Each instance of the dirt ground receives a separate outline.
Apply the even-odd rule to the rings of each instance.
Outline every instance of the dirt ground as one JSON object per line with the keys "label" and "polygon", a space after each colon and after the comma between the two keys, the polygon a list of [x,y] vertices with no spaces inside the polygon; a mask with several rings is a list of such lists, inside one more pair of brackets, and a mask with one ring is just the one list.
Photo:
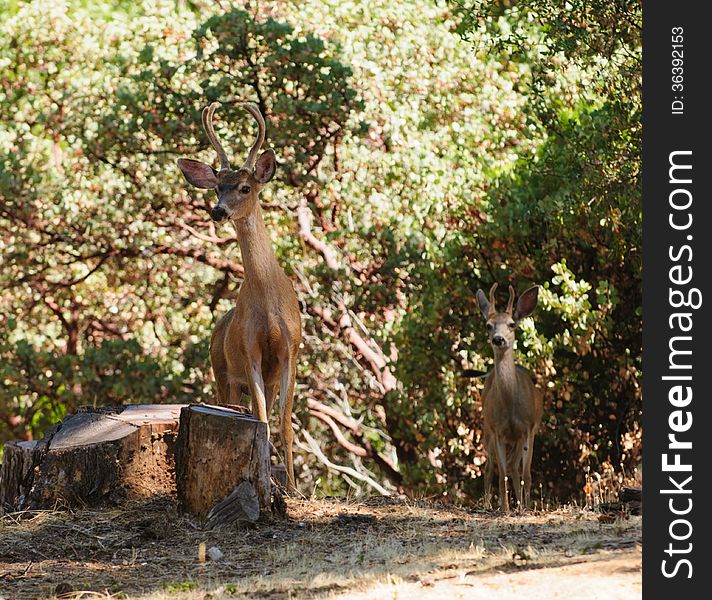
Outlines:
{"label": "dirt ground", "polygon": [[[459,508],[421,501],[375,498],[362,502],[287,499],[288,519],[214,531],[203,531],[196,521],[178,513],[174,500],[161,498],[116,509],[38,512],[0,517],[0,600],[47,598],[217,599],[222,598],[417,599],[499,598],[615,600],[641,597],[641,517],[604,518],[593,512],[571,507],[548,512],[533,512],[504,516],[495,512]],[[215,546],[224,554],[220,559],[200,561],[198,548],[204,543],[208,549]]]}

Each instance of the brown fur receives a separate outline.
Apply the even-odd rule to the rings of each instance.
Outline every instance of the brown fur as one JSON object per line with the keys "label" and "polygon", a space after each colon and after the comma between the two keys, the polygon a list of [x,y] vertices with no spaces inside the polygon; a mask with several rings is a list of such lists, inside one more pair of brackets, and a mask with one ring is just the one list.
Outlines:
{"label": "brown fur", "polygon": [[189,159],[179,159],[179,166],[190,183],[199,187],[215,187],[218,192],[218,203],[213,210],[214,217],[227,218],[234,223],[241,252],[245,275],[237,296],[234,308],[219,319],[211,337],[210,356],[217,387],[218,403],[238,403],[246,387],[249,391],[253,412],[261,421],[266,422],[278,395],[281,415],[280,432],[285,456],[289,490],[295,490],[292,445],[293,435],[291,421],[298,349],[301,341],[301,317],[297,297],[291,282],[277,261],[262,216],[257,194],[274,175],[276,160],[272,150],[265,151],[258,159],[254,159],[264,137],[264,120],[255,105],[244,105],[258,122],[260,129],[258,137],[243,168],[233,172],[212,129],[212,115],[215,109],[213,105],[204,111],[203,121],[206,132],[221,159],[221,171],[215,172],[208,166]]}
{"label": "brown fur", "polygon": [[[529,508],[531,484],[531,466],[534,438],[543,414],[543,392],[534,385],[530,373],[524,368],[514,363],[513,348],[516,327],[520,319],[529,315],[535,309],[538,287],[531,288],[524,292],[518,302],[516,312],[512,312],[514,290],[510,287],[510,296],[507,311],[497,313],[494,300],[495,283],[491,290],[489,303],[482,292],[478,289],[477,298],[481,311],[487,322],[489,340],[494,350],[495,362],[494,370],[486,378],[482,395],[484,422],[484,437],[488,455],[485,471],[485,501],[491,503],[491,490],[495,463],[499,473],[499,491],[500,509],[509,511],[509,499],[507,493],[507,478],[509,474],[516,483],[513,487],[516,496],[524,508]],[[523,489],[520,485],[523,475]]]}

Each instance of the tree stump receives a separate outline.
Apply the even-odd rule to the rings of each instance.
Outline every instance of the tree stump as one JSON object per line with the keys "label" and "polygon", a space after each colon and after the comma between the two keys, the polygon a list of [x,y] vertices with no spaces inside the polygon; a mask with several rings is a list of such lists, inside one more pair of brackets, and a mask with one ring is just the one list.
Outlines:
{"label": "tree stump", "polygon": [[179,411],[185,405],[137,405],[132,406],[96,409],[84,407],[76,414],[57,424],[39,441],[18,441],[7,443],[4,450],[4,461],[0,468],[0,512],[30,509],[52,508],[59,503],[68,506],[94,506],[102,504],[115,504],[128,500],[175,492],[173,447],[179,424]]}
{"label": "tree stump", "polygon": [[261,512],[269,513],[271,506],[270,456],[267,424],[254,417],[222,406],[191,405],[182,409],[180,418],[181,426],[176,445],[176,483],[179,502],[183,510],[204,519],[210,514],[209,524],[210,528],[221,526],[236,520],[255,521]]}
{"label": "tree stump", "polygon": [[256,490],[249,481],[241,481],[228,496],[213,507],[208,514],[206,520],[205,525],[206,529],[211,529],[230,524],[237,521],[244,521],[253,522],[257,521],[260,515],[260,505]]}

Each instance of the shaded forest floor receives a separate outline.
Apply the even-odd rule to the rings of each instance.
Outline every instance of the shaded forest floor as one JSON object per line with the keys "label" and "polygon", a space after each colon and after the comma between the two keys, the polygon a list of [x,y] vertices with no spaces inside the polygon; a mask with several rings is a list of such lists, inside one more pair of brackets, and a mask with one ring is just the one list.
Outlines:
{"label": "shaded forest floor", "polygon": [[[0,599],[69,598],[215,599],[220,598],[347,598],[372,599],[407,598],[448,599],[485,597],[493,599],[517,597],[583,599],[641,598],[641,517],[620,518],[612,522],[602,522],[597,514],[575,508],[502,516],[494,512],[458,508],[425,502],[375,498],[362,502],[287,499],[288,519],[217,531],[202,531],[195,521],[178,513],[173,499],[158,499],[109,510],[51,511],[34,513],[20,520],[11,514],[0,518]],[[199,544],[218,547],[225,556],[216,561],[199,562]]]}

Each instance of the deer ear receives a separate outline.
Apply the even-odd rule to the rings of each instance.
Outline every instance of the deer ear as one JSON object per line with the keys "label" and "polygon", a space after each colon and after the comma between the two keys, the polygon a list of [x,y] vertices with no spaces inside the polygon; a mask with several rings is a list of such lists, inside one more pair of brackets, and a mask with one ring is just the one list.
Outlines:
{"label": "deer ear", "polygon": [[517,302],[517,305],[513,317],[516,322],[530,315],[536,307],[538,299],[538,286],[533,286],[521,294]]}
{"label": "deer ear", "polygon": [[217,183],[216,173],[213,168],[206,164],[193,159],[179,158],[177,163],[184,176],[189,183],[195,187],[203,189],[211,189],[217,187]]}
{"label": "deer ear", "polygon": [[253,175],[256,181],[261,184],[265,184],[272,179],[276,171],[276,157],[274,152],[272,149],[268,149],[260,155],[255,164],[255,167]]}
{"label": "deer ear", "polygon": [[487,319],[489,314],[490,304],[486,296],[482,290],[478,289],[476,296],[479,308],[484,318]]}

